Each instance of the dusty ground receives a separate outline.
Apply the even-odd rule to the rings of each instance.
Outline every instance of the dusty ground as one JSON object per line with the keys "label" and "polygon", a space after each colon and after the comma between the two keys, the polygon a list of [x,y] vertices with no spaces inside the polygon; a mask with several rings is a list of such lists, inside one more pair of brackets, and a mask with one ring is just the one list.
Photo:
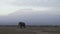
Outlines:
{"label": "dusty ground", "polygon": [[60,34],[60,27],[28,27],[24,29],[25,28],[21,29],[20,29],[16,27],[0,27],[0,34]]}

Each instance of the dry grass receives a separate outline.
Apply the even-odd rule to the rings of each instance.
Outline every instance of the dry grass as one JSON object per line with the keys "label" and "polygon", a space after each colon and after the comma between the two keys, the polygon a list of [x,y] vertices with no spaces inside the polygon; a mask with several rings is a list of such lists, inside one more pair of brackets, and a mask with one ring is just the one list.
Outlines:
{"label": "dry grass", "polygon": [[57,28],[53,27],[28,27],[24,29],[23,27],[23,29],[19,29],[16,27],[0,27],[0,34],[60,34],[60,27],[55,27]]}

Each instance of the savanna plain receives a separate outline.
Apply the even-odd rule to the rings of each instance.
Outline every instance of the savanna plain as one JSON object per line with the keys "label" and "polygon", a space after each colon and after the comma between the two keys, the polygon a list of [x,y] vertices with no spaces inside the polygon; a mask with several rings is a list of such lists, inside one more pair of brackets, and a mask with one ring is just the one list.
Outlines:
{"label": "savanna plain", "polygon": [[60,34],[60,27],[46,27],[34,26],[30,26],[25,28],[20,29],[22,28],[12,27],[0,27],[0,34]]}

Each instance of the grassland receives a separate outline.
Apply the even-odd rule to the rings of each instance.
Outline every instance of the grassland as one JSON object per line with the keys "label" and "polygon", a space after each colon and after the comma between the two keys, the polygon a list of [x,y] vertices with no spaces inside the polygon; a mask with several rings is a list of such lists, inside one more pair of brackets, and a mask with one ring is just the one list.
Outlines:
{"label": "grassland", "polygon": [[27,27],[24,29],[25,28],[21,29],[20,29],[16,27],[0,27],[0,34],[60,34],[60,27]]}

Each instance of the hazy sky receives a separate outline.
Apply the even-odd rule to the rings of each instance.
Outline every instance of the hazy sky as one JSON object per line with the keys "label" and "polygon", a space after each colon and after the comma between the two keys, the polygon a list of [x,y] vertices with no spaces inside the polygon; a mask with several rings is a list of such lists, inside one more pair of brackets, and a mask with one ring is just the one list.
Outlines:
{"label": "hazy sky", "polygon": [[7,15],[16,11],[16,10],[25,9],[31,9],[37,11],[57,11],[58,14],[60,10],[60,0],[0,0],[0,15]]}
{"label": "hazy sky", "polygon": [[59,22],[60,18],[60,0],[0,0],[0,24],[14,24],[15,22],[15,24],[20,21],[24,21],[29,24],[38,24],[36,25],[41,24],[59,24],[60,26],[60,20]]}

